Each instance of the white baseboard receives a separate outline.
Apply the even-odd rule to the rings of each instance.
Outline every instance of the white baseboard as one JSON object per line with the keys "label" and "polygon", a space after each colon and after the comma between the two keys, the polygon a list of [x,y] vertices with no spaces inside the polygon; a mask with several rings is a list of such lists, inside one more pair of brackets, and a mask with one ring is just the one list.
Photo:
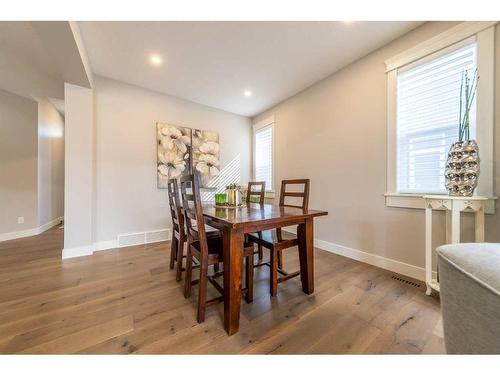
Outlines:
{"label": "white baseboard", "polygon": [[57,225],[64,220],[64,217],[62,216],[60,217],[48,222],[48,223],[42,225],[37,228],[38,230],[38,234],[42,233],[51,228]]}
{"label": "white baseboard", "polygon": [[419,280],[425,280],[425,268],[419,267],[392,259],[369,253],[354,249],[344,246],[321,240],[315,239],[314,244],[317,248],[356,260],[372,265],[397,273]]}
{"label": "white baseboard", "polygon": [[[400,274],[419,280],[425,281],[425,269],[421,267],[416,266],[389,258],[384,257],[345,246],[318,239],[314,239],[314,246],[320,249],[339,255],[372,265]],[[296,227],[285,227],[283,230],[296,234]]]}
{"label": "white baseboard", "polygon": [[5,241],[26,237],[33,236],[38,234],[38,228],[30,228],[32,229],[28,229],[19,231],[4,233],[0,234],[0,243],[1,241]]}
{"label": "white baseboard", "polygon": [[53,220],[38,227],[24,230],[11,232],[0,234],[0,242],[10,240],[26,237],[37,235],[42,233],[60,223],[63,219],[63,217],[60,217]]}
{"label": "white baseboard", "polygon": [[94,248],[91,244],[87,246],[81,246],[70,248],[64,248],[62,251],[62,259],[66,259],[84,256],[92,255]]}
{"label": "white baseboard", "polygon": [[[120,246],[118,239],[116,240],[101,241],[93,243],[93,245],[74,247],[73,248],[63,249],[62,259],[65,259],[91,255],[95,252],[105,250],[118,248],[127,246]],[[144,242],[131,245],[129,246],[134,246],[144,244],[159,242],[164,241],[157,238],[145,236]],[[159,230],[153,230],[139,233],[147,233],[166,232],[166,237],[170,237],[170,228]],[[121,234],[116,237],[122,236]]]}
{"label": "white baseboard", "polygon": [[94,243],[94,251],[108,250],[109,249],[118,248],[118,241],[116,240],[110,240],[108,241],[102,241]]}

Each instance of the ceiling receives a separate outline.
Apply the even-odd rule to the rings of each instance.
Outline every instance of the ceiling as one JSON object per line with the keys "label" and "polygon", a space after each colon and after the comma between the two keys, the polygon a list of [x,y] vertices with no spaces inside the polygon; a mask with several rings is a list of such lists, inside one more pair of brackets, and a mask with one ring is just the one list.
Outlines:
{"label": "ceiling", "polygon": [[68,22],[50,22],[6,21],[0,23],[0,88],[28,98],[39,97],[52,97],[58,99],[64,99],[64,82],[68,82],[83,86],[90,87],[90,83],[72,30]]}
{"label": "ceiling", "polygon": [[[254,116],[293,95],[374,50],[418,26],[422,22],[78,22],[93,72],[97,74],[209,106],[246,116]],[[159,66],[153,66],[149,60],[152,54],[159,54],[164,62]],[[251,90],[252,95],[247,97],[243,94],[245,90]]]}

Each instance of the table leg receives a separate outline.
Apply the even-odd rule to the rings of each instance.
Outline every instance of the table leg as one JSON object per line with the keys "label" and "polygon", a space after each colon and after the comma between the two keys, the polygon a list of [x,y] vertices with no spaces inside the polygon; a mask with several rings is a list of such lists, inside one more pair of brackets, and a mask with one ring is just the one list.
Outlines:
{"label": "table leg", "polygon": [[426,207],[425,212],[425,276],[427,289],[426,290],[426,295],[431,295],[432,290],[430,286],[432,279],[432,249],[433,251],[432,242],[432,207]]}
{"label": "table leg", "polygon": [[475,214],[475,241],[478,242],[484,242],[484,234],[485,230],[484,225],[484,218],[485,213],[484,210],[484,206],[482,206]]}
{"label": "table leg", "polygon": [[446,210],[446,244],[451,244],[451,237],[452,239],[451,233],[452,217],[452,213],[450,210]]}
{"label": "table leg", "polygon": [[243,248],[244,236],[241,230],[226,228],[223,233],[224,291],[224,327],[227,333],[231,335],[238,332],[239,328],[240,309],[241,299],[241,284],[243,253]]}
{"label": "table leg", "polygon": [[451,224],[451,242],[452,244],[456,244],[460,242],[460,216],[461,208],[459,205],[460,201],[454,200],[452,202]]}
{"label": "table leg", "polygon": [[300,269],[300,276],[304,293],[311,294],[314,292],[314,241],[313,218],[307,218],[304,223],[298,226],[299,251]]}

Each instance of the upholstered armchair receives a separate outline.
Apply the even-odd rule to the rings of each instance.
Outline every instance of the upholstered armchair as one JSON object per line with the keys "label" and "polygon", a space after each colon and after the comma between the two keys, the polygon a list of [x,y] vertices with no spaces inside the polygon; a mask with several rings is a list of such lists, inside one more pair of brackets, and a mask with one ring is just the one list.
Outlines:
{"label": "upholstered armchair", "polygon": [[437,249],[440,284],[440,290],[446,350],[450,354],[487,354],[500,353],[500,244],[486,243],[465,243],[441,246]]}

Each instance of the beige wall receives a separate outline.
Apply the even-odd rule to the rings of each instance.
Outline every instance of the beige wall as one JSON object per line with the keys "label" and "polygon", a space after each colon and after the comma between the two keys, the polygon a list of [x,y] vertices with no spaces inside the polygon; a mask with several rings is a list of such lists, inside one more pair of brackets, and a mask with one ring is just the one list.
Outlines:
{"label": "beige wall", "polygon": [[[275,114],[276,158],[276,179],[311,177],[311,207],[329,210],[329,216],[317,220],[316,238],[420,267],[424,267],[424,212],[420,210],[386,207],[384,197],[386,181],[386,136],[387,116],[386,77],[384,60],[455,25],[456,23],[433,22],[425,24],[334,74],[304,91],[254,118],[254,122]],[[500,213],[487,218],[487,240],[500,242]],[[500,70],[500,31],[497,27],[496,38],[496,68]],[[471,218],[465,218],[464,223],[464,232],[470,233]],[[435,238],[436,244],[444,242],[444,232],[437,232]],[[496,100],[496,119],[500,113],[499,93],[497,89]],[[500,140],[497,120],[496,145],[498,150]],[[439,215],[435,228],[443,224],[443,215]],[[498,162],[496,167],[497,187],[500,173]],[[497,74],[495,87],[500,88],[500,81]],[[496,162],[500,158],[497,151]],[[467,233],[464,238],[471,239]]]}
{"label": "beige wall", "polygon": [[48,100],[41,98],[38,102],[38,220],[39,226],[46,224],[63,216],[64,214],[64,118]]}
{"label": "beige wall", "polygon": [[96,242],[116,240],[117,235],[166,228],[171,226],[166,191],[157,189],[156,174],[156,162],[157,158],[155,122],[160,121],[188,127],[218,131],[220,136],[221,156],[221,166],[223,170],[229,165],[237,165],[242,183],[249,180],[251,168],[251,133],[250,122],[248,118],[143,89],[130,85],[96,76],[94,86],[95,104],[96,136]]}
{"label": "beige wall", "polygon": [[[0,239],[2,234],[26,230],[37,227],[37,102],[0,90]],[[24,224],[18,224],[18,217],[24,217]]]}

